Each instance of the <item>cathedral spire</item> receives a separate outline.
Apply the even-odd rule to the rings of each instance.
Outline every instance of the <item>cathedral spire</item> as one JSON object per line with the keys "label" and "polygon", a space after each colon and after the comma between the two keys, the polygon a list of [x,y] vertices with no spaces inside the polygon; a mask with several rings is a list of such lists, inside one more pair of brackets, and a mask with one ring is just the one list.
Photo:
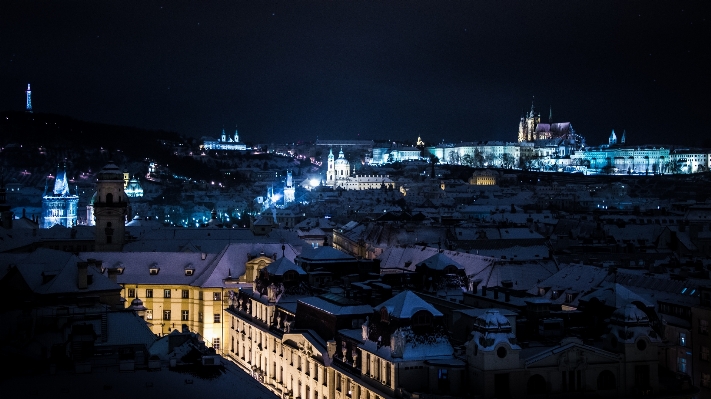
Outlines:
{"label": "cathedral spire", "polygon": [[550,107],[549,110],[549,123],[552,123],[552,106],[548,106]]}

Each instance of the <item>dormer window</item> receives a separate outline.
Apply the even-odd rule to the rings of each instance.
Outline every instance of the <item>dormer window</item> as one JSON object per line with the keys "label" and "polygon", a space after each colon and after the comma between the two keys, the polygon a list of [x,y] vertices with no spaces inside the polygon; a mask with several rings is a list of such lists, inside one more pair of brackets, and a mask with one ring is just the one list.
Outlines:
{"label": "dormer window", "polygon": [[194,270],[192,269],[185,269],[185,276],[192,276],[194,272]]}
{"label": "dormer window", "polygon": [[152,275],[157,275],[160,269],[157,264],[158,263],[154,263],[150,265],[149,270],[149,274]]}
{"label": "dormer window", "polygon": [[414,314],[411,319],[413,327],[427,327],[432,325],[433,318],[432,314],[428,311],[424,310],[420,310]]}

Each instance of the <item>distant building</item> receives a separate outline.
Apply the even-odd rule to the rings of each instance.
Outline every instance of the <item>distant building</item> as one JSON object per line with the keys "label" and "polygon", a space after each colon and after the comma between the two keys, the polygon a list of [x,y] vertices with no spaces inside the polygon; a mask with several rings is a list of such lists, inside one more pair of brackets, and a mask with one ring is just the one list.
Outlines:
{"label": "distant building", "polygon": [[386,175],[360,175],[350,176],[350,162],[345,158],[342,148],[339,153],[338,159],[335,158],[331,149],[329,153],[327,167],[327,177],[325,185],[330,186],[335,188],[340,187],[349,190],[359,190],[389,188],[395,188],[395,183]]}
{"label": "distant building", "polygon": [[59,225],[65,227],[74,227],[77,223],[77,210],[79,198],[77,194],[71,194],[67,175],[64,166],[58,168],[52,192],[47,193],[47,187],[43,196],[42,205],[42,219],[41,228],[50,228],[55,225]]}
{"label": "distant building", "polygon": [[497,185],[497,173],[489,170],[485,170],[483,171],[478,171],[474,172],[472,176],[469,180],[470,185]]}
{"label": "distant building", "polygon": [[125,190],[126,195],[130,198],[139,198],[143,196],[143,189],[142,187],[136,178],[134,178],[129,180],[128,184],[126,185]]}
{"label": "distant building", "polygon": [[229,151],[246,150],[246,144],[240,142],[238,132],[236,129],[233,136],[227,136],[223,128],[222,133],[220,138],[216,140],[212,138],[204,138],[204,142],[201,149],[212,150],[227,150]]}

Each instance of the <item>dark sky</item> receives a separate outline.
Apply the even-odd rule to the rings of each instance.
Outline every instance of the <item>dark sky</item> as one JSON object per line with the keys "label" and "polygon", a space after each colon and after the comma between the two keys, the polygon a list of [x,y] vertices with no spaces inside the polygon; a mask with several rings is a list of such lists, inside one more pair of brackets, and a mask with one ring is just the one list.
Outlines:
{"label": "dark sky", "polygon": [[231,132],[236,124],[244,141],[275,142],[322,138],[415,140],[419,134],[427,141],[516,140],[518,119],[530,107],[532,95],[545,122],[552,106],[553,121],[569,121],[592,145],[605,141],[611,130],[627,130],[628,143],[700,143],[707,138],[711,107],[711,32],[706,2],[594,1],[293,1],[56,1],[4,0],[0,6],[0,110],[23,109],[25,84],[32,83],[34,110],[68,115],[85,120],[173,131],[192,136],[218,135],[224,125]]}

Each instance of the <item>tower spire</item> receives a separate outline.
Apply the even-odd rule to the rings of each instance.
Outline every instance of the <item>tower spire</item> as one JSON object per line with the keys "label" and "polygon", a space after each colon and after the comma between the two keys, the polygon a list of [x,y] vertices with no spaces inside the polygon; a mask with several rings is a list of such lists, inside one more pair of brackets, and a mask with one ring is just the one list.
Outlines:
{"label": "tower spire", "polygon": [[32,107],[31,96],[31,90],[30,85],[28,82],[26,93],[26,112],[31,113],[33,113]]}
{"label": "tower spire", "polygon": [[549,110],[549,123],[552,123],[552,106],[548,106],[550,107]]}

